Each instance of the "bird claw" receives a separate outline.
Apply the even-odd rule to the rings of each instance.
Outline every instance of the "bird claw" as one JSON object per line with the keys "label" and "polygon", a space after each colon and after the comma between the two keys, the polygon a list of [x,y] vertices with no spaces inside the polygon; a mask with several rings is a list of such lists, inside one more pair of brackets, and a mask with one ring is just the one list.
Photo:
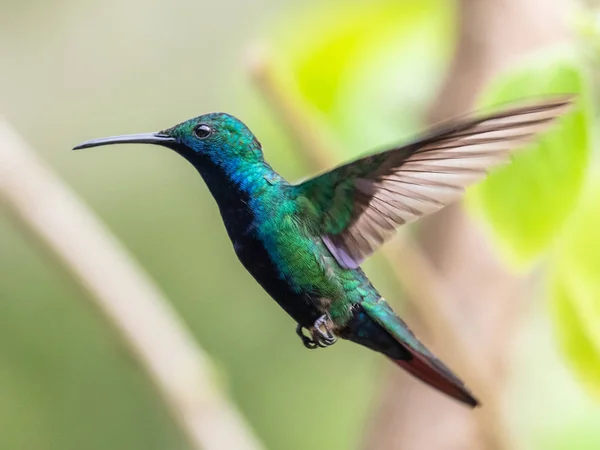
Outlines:
{"label": "bird claw", "polygon": [[323,315],[315,321],[314,325],[311,330],[312,338],[316,342],[318,346],[324,348],[328,346],[332,345],[337,341],[337,337],[333,333],[331,329],[332,322],[328,315]]}
{"label": "bird claw", "polygon": [[304,328],[299,323],[296,329],[297,334],[300,336],[305,347],[310,349],[314,349],[318,347],[324,348],[334,344],[337,340],[337,338],[333,333],[330,327],[331,321],[328,315],[323,315],[317,319],[314,324],[309,330],[311,337],[306,336],[304,333]]}
{"label": "bird claw", "polygon": [[317,348],[317,344],[309,337],[304,334],[304,328],[302,325],[298,324],[296,330],[296,332],[301,339],[303,343],[304,346],[309,349],[313,349]]}

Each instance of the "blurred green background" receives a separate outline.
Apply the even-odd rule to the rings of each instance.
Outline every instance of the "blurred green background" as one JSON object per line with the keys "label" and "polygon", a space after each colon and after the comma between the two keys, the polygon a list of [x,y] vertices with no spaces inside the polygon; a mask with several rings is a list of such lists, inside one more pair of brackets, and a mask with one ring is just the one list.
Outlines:
{"label": "blurred green background", "polygon": [[[174,153],[150,146],[126,146],[71,153],[71,146],[91,137],[158,130],[207,111],[226,111],[243,119],[258,137],[274,167],[291,180],[306,176],[312,170],[250,83],[245,59],[257,38],[270,45],[290,93],[335,142],[339,160],[401,140],[423,128],[425,111],[442,83],[456,40],[455,3],[439,0],[317,2],[282,0],[163,1],[67,0],[40,2],[0,0],[0,111],[44,158],[95,210],[159,284],[202,345],[217,362],[224,384],[269,449],[327,448],[331,450],[358,448],[383,375],[384,358],[343,342],[326,351],[307,352],[298,342],[293,323],[247,274],[234,255],[216,207],[197,173]],[[586,187],[586,173],[592,170],[593,98],[587,86],[588,76],[570,52],[545,56],[542,73],[550,73],[547,85],[523,87],[526,78],[539,80],[539,73],[527,65],[490,88],[480,104],[491,104],[548,91],[574,90],[585,97],[576,117],[539,145],[532,161],[523,161],[517,172],[501,173],[472,195],[471,206],[510,265],[538,264],[543,280],[532,299],[536,317],[524,325],[511,368],[508,415],[523,448],[600,449],[600,333],[600,261],[588,249],[600,246],[599,227],[586,225],[598,219],[599,184]],[[144,375],[82,293],[56,265],[3,212],[0,223],[0,448],[26,450],[185,449],[185,444]],[[377,257],[365,267],[384,295],[401,309],[401,288]],[[517,173],[525,173],[514,194],[499,195]],[[559,213],[547,214],[542,198],[560,203]],[[507,224],[495,219],[503,210],[515,215]],[[595,24],[589,25],[587,39],[596,43]],[[566,161],[562,149],[574,149]]]}

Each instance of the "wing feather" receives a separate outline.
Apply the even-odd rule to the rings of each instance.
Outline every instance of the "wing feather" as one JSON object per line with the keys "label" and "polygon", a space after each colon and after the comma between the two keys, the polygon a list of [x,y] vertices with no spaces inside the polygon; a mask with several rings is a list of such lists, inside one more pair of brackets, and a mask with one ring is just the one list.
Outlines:
{"label": "wing feather", "polygon": [[342,267],[355,268],[384,242],[393,236],[397,227],[432,213],[457,200],[466,187],[483,179],[490,169],[508,163],[513,150],[524,146],[566,112],[572,102],[572,97],[560,96],[526,106],[509,109],[487,117],[458,120],[434,130],[426,136],[410,144],[366,157],[337,168],[294,187],[298,194],[310,200],[321,214],[322,237],[325,244]]}

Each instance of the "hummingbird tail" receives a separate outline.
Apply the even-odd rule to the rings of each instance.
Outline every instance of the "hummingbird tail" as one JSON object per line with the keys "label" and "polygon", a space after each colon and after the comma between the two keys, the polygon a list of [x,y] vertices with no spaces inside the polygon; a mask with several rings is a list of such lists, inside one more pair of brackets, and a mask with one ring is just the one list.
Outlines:
{"label": "hummingbird tail", "polygon": [[452,397],[473,407],[480,405],[477,399],[473,397],[463,384],[454,379],[454,377],[448,377],[446,373],[437,368],[429,361],[420,356],[413,354],[413,358],[409,360],[392,360],[392,361],[417,378],[438,390]]}
{"label": "hummingbird tail", "polygon": [[[367,321],[362,320],[362,329],[363,335],[369,328],[369,338],[362,343],[387,355],[391,360],[417,378],[444,393],[472,407],[478,406],[479,402],[475,399],[460,379],[415,337],[404,321],[398,317],[383,298],[380,297],[373,301],[364,301],[359,305],[373,321],[379,325],[379,332],[366,325]],[[384,338],[381,334],[386,334],[388,338]],[[392,340],[391,344],[387,339]]]}

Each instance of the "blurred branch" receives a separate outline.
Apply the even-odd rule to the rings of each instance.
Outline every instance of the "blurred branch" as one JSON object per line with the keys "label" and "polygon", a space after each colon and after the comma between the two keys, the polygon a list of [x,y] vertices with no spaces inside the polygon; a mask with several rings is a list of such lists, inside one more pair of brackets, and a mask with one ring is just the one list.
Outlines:
{"label": "blurred branch", "polygon": [[87,292],[111,325],[120,332],[123,341],[151,378],[178,424],[195,450],[258,450],[262,447],[233,404],[220,392],[214,370],[209,358],[195,343],[193,338],[159,290],[97,218],[56,175],[42,163],[6,122],[0,120],[0,201],[22,223],[23,227],[45,246],[58,261]]}
{"label": "blurred branch", "polygon": [[[497,449],[507,448],[497,425],[502,422],[499,400],[491,375],[485,372],[486,366],[479,363],[469,345],[473,338],[450,307],[454,304],[451,290],[446,288],[444,280],[432,265],[417,243],[406,232],[400,232],[399,238],[385,245],[383,253],[399,281],[407,290],[412,308],[417,311],[419,318],[435,337],[436,350],[466,381],[485,406],[475,413],[481,424],[490,448]],[[316,168],[321,169],[335,165],[332,148],[325,145],[317,128],[278,84],[273,67],[265,51],[252,53],[249,68],[253,81],[276,114],[280,117],[303,152]]]}
{"label": "blurred branch", "polygon": [[294,140],[311,166],[317,169],[329,168],[334,162],[332,148],[324,142],[318,130],[307,115],[300,111],[292,97],[280,86],[275,76],[275,71],[269,58],[268,49],[257,43],[249,49],[247,56],[247,68],[253,82],[258,88],[259,92],[264,98],[275,114],[279,116],[280,123]]}

